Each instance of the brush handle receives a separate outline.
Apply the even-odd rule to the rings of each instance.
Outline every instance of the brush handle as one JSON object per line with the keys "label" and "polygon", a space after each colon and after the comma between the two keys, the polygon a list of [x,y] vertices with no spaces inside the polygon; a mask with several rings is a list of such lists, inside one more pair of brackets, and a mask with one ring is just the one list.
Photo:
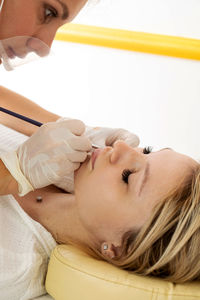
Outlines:
{"label": "brush handle", "polygon": [[[37,126],[40,127],[44,124],[42,123],[37,121],[30,118],[26,117],[22,115],[9,110],[2,107],[0,107],[0,111],[1,111],[8,114],[20,119],[32,124]],[[92,144],[92,147],[95,149],[99,148],[99,146],[95,144]]]}
{"label": "brush handle", "polygon": [[30,118],[26,117],[22,115],[9,110],[2,107],[0,107],[0,111],[1,111],[8,114],[20,119],[32,124],[37,126],[39,127],[43,125],[44,124]]}

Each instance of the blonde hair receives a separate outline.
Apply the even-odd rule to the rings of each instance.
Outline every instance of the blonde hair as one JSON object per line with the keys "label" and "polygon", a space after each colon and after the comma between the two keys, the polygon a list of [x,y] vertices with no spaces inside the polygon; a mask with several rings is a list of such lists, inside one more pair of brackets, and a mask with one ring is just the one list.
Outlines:
{"label": "blonde hair", "polygon": [[154,209],[151,217],[145,225],[139,230],[135,230],[125,233],[123,237],[122,248],[121,254],[113,259],[109,259],[101,254],[100,250],[84,245],[80,245],[83,250],[95,258],[107,260],[110,263],[123,269],[131,271],[137,274],[144,275],[156,276],[175,283],[183,283],[189,281],[200,280],[200,187],[200,164],[197,169],[193,170],[191,174],[185,178],[183,182],[162,201],[157,204]]}

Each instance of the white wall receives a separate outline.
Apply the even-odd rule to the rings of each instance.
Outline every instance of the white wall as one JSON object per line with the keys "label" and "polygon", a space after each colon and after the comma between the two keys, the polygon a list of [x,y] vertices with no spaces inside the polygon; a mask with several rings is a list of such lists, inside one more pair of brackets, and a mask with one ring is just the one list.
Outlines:
{"label": "white wall", "polygon": [[[60,42],[54,42],[53,49],[54,55],[46,59],[21,67],[13,72],[5,72],[1,67],[0,74],[0,84],[16,91],[30,98],[44,107],[60,115],[80,118],[90,125],[97,125],[115,127],[123,127],[135,132],[139,135],[143,145],[151,145],[157,147],[163,147],[167,146],[200,159],[199,127],[200,97],[200,62],[196,61],[124,51]],[[85,9],[73,22],[129,29],[136,31],[141,31],[200,38],[200,0],[139,0],[100,0],[99,4]]]}
{"label": "white wall", "polygon": [[[179,36],[187,37],[200,38],[200,28],[199,26],[200,22],[199,18],[200,6],[200,0],[97,0],[98,5],[91,5],[83,10],[75,20],[75,22],[93,25],[127,29],[131,30]],[[90,0],[92,3],[95,0]]]}

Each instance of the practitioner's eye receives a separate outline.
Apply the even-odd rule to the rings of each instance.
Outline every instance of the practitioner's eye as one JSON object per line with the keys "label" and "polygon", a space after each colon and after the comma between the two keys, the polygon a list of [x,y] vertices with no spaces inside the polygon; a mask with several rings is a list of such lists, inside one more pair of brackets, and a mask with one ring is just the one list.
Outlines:
{"label": "practitioner's eye", "polygon": [[145,147],[143,149],[143,154],[150,154],[152,151],[153,147],[149,146]]}
{"label": "practitioner's eye", "polygon": [[127,184],[128,184],[128,180],[129,176],[134,172],[128,169],[124,169],[122,173],[122,180]]}
{"label": "practitioner's eye", "polygon": [[44,5],[44,21],[45,23],[49,23],[52,19],[58,17],[58,13],[56,9],[49,5],[45,4]]}

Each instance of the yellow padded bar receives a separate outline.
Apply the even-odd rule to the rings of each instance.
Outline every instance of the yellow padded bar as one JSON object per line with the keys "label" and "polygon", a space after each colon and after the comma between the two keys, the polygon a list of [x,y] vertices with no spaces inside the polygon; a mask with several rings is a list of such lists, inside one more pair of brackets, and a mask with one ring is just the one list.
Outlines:
{"label": "yellow padded bar", "polygon": [[48,293],[56,300],[140,300],[200,300],[200,293],[199,282],[195,282],[183,284],[173,284],[158,278],[144,277],[133,274],[127,271],[121,270],[106,262],[93,259],[78,249],[69,245],[58,245],[52,252],[48,268],[45,286]]}
{"label": "yellow padded bar", "polygon": [[74,24],[67,24],[60,28],[56,35],[57,40],[93,45],[125,50],[133,51],[156,54],[189,59],[200,60],[200,40],[196,39],[186,38],[171,36],[138,32],[131,31],[127,30],[113,29],[108,28],[84,25]]}

